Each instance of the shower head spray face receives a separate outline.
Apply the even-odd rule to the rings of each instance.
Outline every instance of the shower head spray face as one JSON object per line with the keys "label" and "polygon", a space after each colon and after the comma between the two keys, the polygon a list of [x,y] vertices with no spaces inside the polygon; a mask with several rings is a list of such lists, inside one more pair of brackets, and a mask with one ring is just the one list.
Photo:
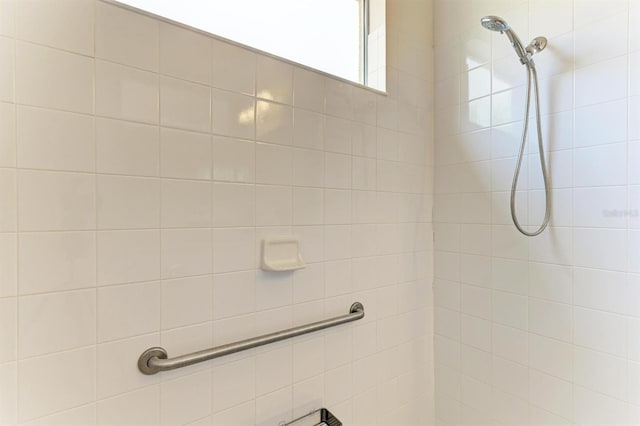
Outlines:
{"label": "shower head spray face", "polygon": [[509,26],[503,19],[496,16],[486,16],[481,19],[481,25],[485,28],[492,31],[499,32],[503,32],[511,28]]}

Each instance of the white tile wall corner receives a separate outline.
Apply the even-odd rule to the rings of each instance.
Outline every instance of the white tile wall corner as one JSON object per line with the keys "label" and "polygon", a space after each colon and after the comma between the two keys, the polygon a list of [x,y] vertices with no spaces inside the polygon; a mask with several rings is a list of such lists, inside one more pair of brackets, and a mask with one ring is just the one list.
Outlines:
{"label": "white tile wall corner", "polygon": [[[638,425],[638,401],[634,394],[640,374],[633,361],[637,358],[638,288],[637,188],[639,167],[636,101],[638,82],[638,1],[542,0],[493,1],[479,0],[471,7],[463,0],[436,0],[435,116],[436,120],[435,329],[436,379],[436,419],[442,425],[466,424],[483,421],[495,425],[585,424]],[[524,72],[504,36],[481,29],[479,19],[489,14],[503,16],[525,42],[538,35],[549,37],[548,49],[535,57],[541,80],[542,121],[553,189],[553,212],[550,228],[540,237],[528,239],[515,232],[509,213],[509,191],[522,125],[525,85]],[[529,227],[538,224],[543,206],[535,143],[530,139],[530,161],[518,195],[519,215]],[[478,210],[480,197],[491,200],[487,210]],[[482,256],[487,256],[486,270],[480,268]]]}
{"label": "white tile wall corner", "polygon": [[[325,405],[350,425],[434,424],[431,212],[433,186],[431,2],[387,1],[388,70],[388,96],[126,9],[104,0],[0,0],[0,337],[0,424],[274,425]],[[136,359],[146,347],[163,345],[174,355],[344,313],[355,299],[365,303],[368,315],[358,323],[177,371],[147,377],[137,372]],[[257,271],[261,237],[276,234],[299,235],[307,269],[280,276]],[[469,254],[486,255],[476,240],[484,233],[479,228],[467,234]],[[469,314],[490,309],[488,304],[469,304]],[[505,321],[517,320],[505,311]]]}

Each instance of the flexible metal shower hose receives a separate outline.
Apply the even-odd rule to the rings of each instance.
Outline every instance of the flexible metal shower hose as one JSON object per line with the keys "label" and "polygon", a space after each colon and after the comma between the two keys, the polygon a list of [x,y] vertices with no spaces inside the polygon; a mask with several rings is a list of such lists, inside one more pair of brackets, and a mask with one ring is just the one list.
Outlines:
{"label": "flexible metal shower hose", "polygon": [[[511,214],[513,222],[517,229],[526,236],[532,237],[540,234],[545,230],[548,225],[550,218],[551,197],[547,172],[541,128],[540,108],[538,78],[534,62],[530,60],[526,65],[528,78],[527,93],[523,131],[519,153],[511,189],[510,204]],[[526,231],[518,221],[516,210],[516,192],[527,138],[531,97],[532,79],[535,90],[535,106],[538,144],[540,163],[544,183],[545,195],[545,215],[542,223],[536,231],[532,232]]]}

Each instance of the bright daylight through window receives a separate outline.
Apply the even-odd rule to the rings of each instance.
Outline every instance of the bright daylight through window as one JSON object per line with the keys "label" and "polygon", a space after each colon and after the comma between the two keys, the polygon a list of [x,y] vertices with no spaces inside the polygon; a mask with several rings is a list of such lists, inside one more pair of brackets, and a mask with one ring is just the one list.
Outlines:
{"label": "bright daylight through window", "polygon": [[385,70],[385,0],[190,0],[186,1],[164,0],[118,0],[121,2],[152,13],[258,49],[325,72],[381,90],[385,90],[386,75]]}

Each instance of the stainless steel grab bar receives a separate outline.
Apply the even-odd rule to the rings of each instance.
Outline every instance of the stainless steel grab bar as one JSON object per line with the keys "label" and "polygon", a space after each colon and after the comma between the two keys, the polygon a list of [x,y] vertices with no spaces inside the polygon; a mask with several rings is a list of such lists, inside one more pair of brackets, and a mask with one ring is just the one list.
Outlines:
{"label": "stainless steel grab bar", "polygon": [[317,331],[355,321],[365,317],[364,306],[359,302],[354,302],[348,314],[268,334],[196,352],[175,357],[169,358],[166,350],[161,347],[153,347],[144,351],[138,359],[138,368],[144,375],[152,375],[160,372],[184,367],[201,362],[246,350]]}

